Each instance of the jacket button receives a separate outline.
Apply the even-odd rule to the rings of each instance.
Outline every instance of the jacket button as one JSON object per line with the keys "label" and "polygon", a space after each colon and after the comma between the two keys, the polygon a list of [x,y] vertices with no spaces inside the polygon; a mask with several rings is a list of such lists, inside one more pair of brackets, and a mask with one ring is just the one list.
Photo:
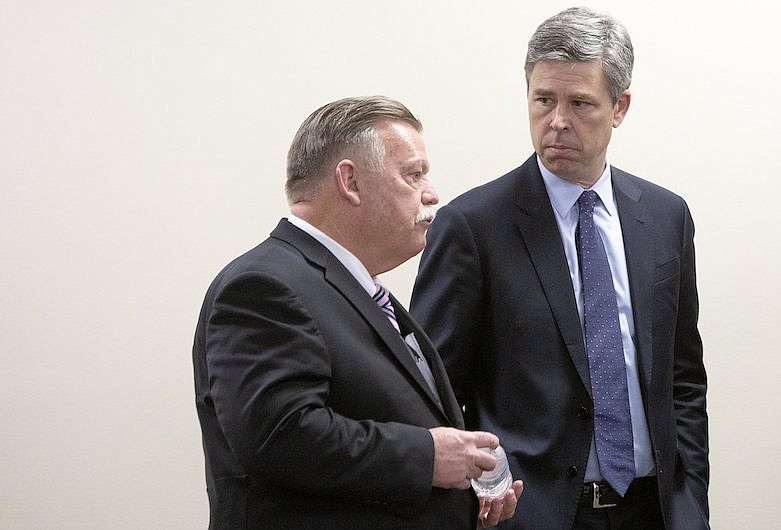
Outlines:
{"label": "jacket button", "polygon": [[579,418],[583,419],[587,419],[590,415],[589,411],[585,406],[581,406],[578,410],[577,414]]}
{"label": "jacket button", "polygon": [[576,477],[578,473],[578,469],[577,466],[572,465],[567,468],[565,473],[567,477],[571,479]]}

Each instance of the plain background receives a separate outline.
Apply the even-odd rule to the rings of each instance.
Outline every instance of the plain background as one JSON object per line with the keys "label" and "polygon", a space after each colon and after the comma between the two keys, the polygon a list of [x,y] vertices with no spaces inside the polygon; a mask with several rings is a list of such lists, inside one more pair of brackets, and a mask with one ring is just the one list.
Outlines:
{"label": "plain background", "polygon": [[[383,94],[402,100],[423,120],[434,182],[443,202],[518,165],[531,153],[522,65],[528,38],[538,24],[570,3],[505,1],[481,2],[332,0],[328,2],[203,1],[1,0],[0,5],[0,407],[0,527],[7,529],[205,529],[208,517],[200,436],[194,406],[191,359],[192,335],[202,299],[210,280],[226,262],[264,238],[288,208],[283,194],[285,154],[300,121],[321,104],[346,96]],[[702,333],[710,379],[711,459],[711,505],[713,528],[781,528],[778,488],[781,404],[778,395],[781,254],[775,193],[781,175],[778,2],[592,2],[591,6],[619,17],[630,29],[636,52],[632,104],[625,122],[615,131],[608,156],[613,164],[672,189],[687,198],[696,222]],[[418,262],[414,260],[385,276],[385,283],[407,302]]]}

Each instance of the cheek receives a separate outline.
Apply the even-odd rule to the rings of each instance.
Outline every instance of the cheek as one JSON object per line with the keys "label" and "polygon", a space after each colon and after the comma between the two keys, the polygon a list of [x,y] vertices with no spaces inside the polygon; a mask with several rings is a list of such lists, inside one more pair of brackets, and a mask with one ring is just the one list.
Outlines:
{"label": "cheek", "polygon": [[406,229],[407,225],[407,219],[410,215],[412,209],[409,201],[405,201],[398,197],[391,201],[387,202],[382,216],[385,220],[386,225],[388,232],[400,232]]}
{"label": "cheek", "polygon": [[612,133],[612,125],[608,123],[605,123],[600,125],[598,129],[594,130],[590,140],[600,148],[606,147],[610,140]]}
{"label": "cheek", "polygon": [[416,193],[410,193],[409,191],[397,197],[396,210],[399,214],[407,215],[412,211],[417,212],[421,204],[420,199],[420,195]]}
{"label": "cheek", "polygon": [[533,144],[536,149],[539,145],[547,130],[538,123],[540,122],[536,122],[530,121],[530,136]]}

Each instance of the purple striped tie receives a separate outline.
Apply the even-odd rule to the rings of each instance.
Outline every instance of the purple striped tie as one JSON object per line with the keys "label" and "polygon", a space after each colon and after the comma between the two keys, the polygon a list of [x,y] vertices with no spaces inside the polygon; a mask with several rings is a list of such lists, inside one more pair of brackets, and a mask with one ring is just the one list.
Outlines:
{"label": "purple striped tie", "polygon": [[373,297],[373,298],[377,304],[386,315],[397,332],[400,332],[400,328],[396,319],[395,312],[390,300],[388,290],[381,285],[378,281],[375,281],[375,285],[377,289]]}
{"label": "purple striped tie", "polygon": [[[441,407],[441,402],[437,388],[436,382],[430,367],[427,361],[420,350],[420,346],[414,336],[414,333],[410,333],[407,337],[402,337],[405,345],[412,358],[431,391],[431,395]],[[400,333],[400,329],[395,315],[395,311],[391,303],[388,290],[382,286],[378,280],[375,280],[376,291],[373,298],[382,311],[383,311],[394,328]]]}

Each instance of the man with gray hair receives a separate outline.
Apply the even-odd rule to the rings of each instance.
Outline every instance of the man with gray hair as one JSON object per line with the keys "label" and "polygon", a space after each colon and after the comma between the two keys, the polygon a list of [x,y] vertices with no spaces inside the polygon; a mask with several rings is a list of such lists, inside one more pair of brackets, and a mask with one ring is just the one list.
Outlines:
{"label": "man with gray hair", "polygon": [[523,479],[527,487],[514,518],[501,527],[519,529],[709,528],[707,492],[709,476],[705,373],[699,332],[692,217],[683,198],[610,165],[606,153],[613,129],[621,125],[629,108],[633,50],[628,33],[619,21],[584,8],[571,8],[544,21],[530,39],[525,67],[530,130],[535,152],[520,168],[466,193],[441,208],[429,232],[410,308],[441,353],[459,401],[465,408],[466,428],[491,430],[501,438],[514,476]]}
{"label": "man with gray hair", "polygon": [[490,500],[476,497],[469,482],[496,465],[496,458],[484,450],[497,447],[498,437],[488,432],[468,432],[440,358],[423,331],[376,277],[421,252],[438,197],[428,178],[429,165],[418,119],[402,104],[385,97],[345,98],[321,107],[304,121],[290,146],[286,187],[292,215],[280,221],[270,238],[227,265],[210,286],[201,311],[193,347],[196,401],[205,455],[211,529],[452,529],[473,530],[478,523],[485,528],[513,515],[523,483],[516,481],[506,493]]}

